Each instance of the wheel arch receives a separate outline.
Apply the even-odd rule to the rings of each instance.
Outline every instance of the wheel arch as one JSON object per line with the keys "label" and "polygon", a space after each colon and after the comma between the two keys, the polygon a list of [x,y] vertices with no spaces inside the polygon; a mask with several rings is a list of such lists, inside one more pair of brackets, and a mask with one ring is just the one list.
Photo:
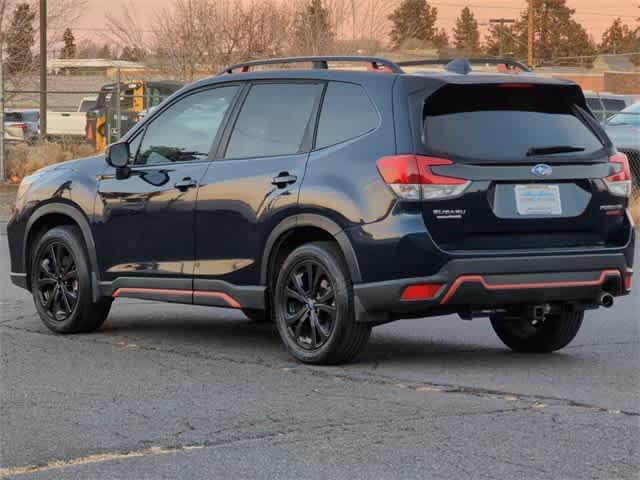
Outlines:
{"label": "wheel arch", "polygon": [[316,214],[300,214],[284,220],[273,229],[266,242],[261,264],[260,277],[260,284],[269,286],[269,275],[276,263],[277,255],[284,244],[296,234],[302,239],[309,238],[313,240],[329,239],[335,241],[342,253],[350,273],[353,282],[358,284],[362,280],[359,266],[353,246],[341,227],[334,221],[324,216]]}
{"label": "wheel arch", "polygon": [[31,248],[39,233],[43,232],[60,225],[75,225],[80,229],[85,245],[90,263],[92,284],[94,295],[94,301],[98,291],[97,287],[99,271],[95,244],[92,232],[88,220],[79,207],[66,203],[48,203],[48,204],[38,207],[30,217],[25,229],[22,254],[24,271],[26,274],[27,287],[30,288],[30,266],[29,261]]}

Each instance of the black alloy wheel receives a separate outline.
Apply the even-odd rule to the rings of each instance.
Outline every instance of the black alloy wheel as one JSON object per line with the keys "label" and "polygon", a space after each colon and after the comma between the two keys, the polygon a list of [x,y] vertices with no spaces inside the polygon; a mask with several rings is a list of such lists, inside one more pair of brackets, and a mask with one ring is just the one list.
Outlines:
{"label": "black alloy wheel", "polygon": [[67,225],[55,227],[45,232],[35,240],[30,261],[30,285],[36,309],[43,323],[52,331],[63,334],[95,331],[105,322],[112,303],[112,297],[93,298],[91,275],[91,266],[81,231],[78,227]]}
{"label": "black alloy wheel", "polygon": [[334,286],[325,268],[315,260],[308,259],[303,261],[290,271],[282,300],[284,304],[281,309],[285,312],[285,320],[289,334],[301,348],[313,350],[320,348],[325,344],[331,333],[335,322],[336,312]]}
{"label": "black alloy wheel", "polygon": [[345,363],[353,359],[362,349],[368,340],[371,330],[371,325],[365,322],[355,322],[353,284],[345,261],[341,251],[335,243],[330,241],[318,241],[301,245],[287,255],[278,272],[271,299],[273,307],[273,316],[276,326],[286,348],[296,359],[304,363],[320,365]]}
{"label": "black alloy wheel", "polygon": [[52,321],[63,322],[72,315],[78,303],[79,283],[76,260],[71,252],[63,242],[57,241],[52,241],[45,248],[41,249],[36,263],[37,267],[35,282],[36,296],[41,308]]}

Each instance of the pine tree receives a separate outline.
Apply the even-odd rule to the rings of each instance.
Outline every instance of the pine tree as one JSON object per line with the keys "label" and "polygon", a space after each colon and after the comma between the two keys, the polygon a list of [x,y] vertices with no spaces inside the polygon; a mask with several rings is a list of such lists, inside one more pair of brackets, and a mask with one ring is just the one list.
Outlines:
{"label": "pine tree", "polygon": [[7,53],[7,68],[10,73],[15,73],[27,70],[33,66],[34,60],[32,51],[35,41],[33,24],[35,17],[35,12],[27,2],[16,4],[6,37]]}
{"label": "pine tree", "polygon": [[603,33],[601,42],[598,48],[599,52],[607,54],[626,53],[640,50],[640,29],[633,30],[629,25],[623,24],[621,19],[617,18],[607,30]]}
{"label": "pine tree", "polygon": [[63,38],[64,46],[61,53],[61,58],[66,59],[76,58],[77,48],[75,42],[75,38],[70,28],[66,28],[63,34]]}
{"label": "pine tree", "polygon": [[308,4],[299,12],[296,19],[294,35],[294,48],[301,53],[317,55],[328,49],[332,43],[335,35],[331,28],[330,15],[329,9],[323,6],[322,0],[310,0]]}
{"label": "pine tree", "polygon": [[456,19],[456,24],[454,28],[454,44],[455,48],[465,53],[465,55],[472,56],[480,51],[480,35],[478,27],[478,23],[469,7],[464,7],[461,12],[460,16]]}
{"label": "pine tree", "polygon": [[395,48],[400,48],[405,41],[412,39],[416,39],[425,42],[432,42],[436,41],[442,43],[444,38],[436,28],[437,12],[437,7],[431,7],[426,0],[403,0],[401,4],[397,7],[389,17],[393,25],[390,36]]}

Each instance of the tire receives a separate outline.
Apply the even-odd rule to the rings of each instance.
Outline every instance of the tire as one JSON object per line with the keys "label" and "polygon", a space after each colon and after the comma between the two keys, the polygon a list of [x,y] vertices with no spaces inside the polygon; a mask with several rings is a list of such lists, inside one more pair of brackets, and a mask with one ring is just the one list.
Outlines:
{"label": "tire", "polygon": [[251,321],[255,323],[272,323],[272,318],[267,314],[267,310],[253,309],[242,309],[242,313]]}
{"label": "tire", "polygon": [[563,308],[562,313],[550,315],[538,326],[533,326],[524,315],[520,317],[511,318],[491,317],[491,323],[494,330],[503,343],[516,352],[529,353],[549,353],[561,349],[567,345],[574,339],[580,328],[584,317],[584,312]]}
{"label": "tire", "polygon": [[[353,303],[353,286],[346,266],[341,253],[335,244],[323,241],[302,245],[288,255],[278,273],[272,300],[276,325],[287,350],[298,360],[304,363],[317,365],[340,364],[352,360],[360,351],[368,341],[372,329],[369,325],[355,322]],[[298,321],[291,322],[298,316]]]}
{"label": "tire", "polygon": [[101,327],[108,315],[113,300],[109,297],[93,302],[89,260],[79,228],[72,226],[58,226],[44,233],[36,242],[32,250],[31,265],[31,289],[37,311],[44,324],[51,330],[57,333],[64,334],[91,332]]}

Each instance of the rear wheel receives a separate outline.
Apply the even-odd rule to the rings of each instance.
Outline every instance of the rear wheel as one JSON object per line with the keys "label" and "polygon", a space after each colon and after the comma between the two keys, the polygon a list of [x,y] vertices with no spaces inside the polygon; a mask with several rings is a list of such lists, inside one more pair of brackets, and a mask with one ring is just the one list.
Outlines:
{"label": "rear wheel", "polygon": [[564,307],[560,313],[547,315],[544,321],[534,325],[525,315],[511,317],[495,316],[491,317],[491,323],[494,330],[503,343],[514,351],[526,353],[547,353],[561,349],[572,341],[580,329],[585,312]]}
{"label": "rear wheel", "polygon": [[355,322],[353,310],[353,289],[351,280],[340,251],[332,242],[313,242],[297,248],[285,260],[278,274],[274,296],[275,321],[280,335],[288,350],[299,361],[311,364],[340,364],[353,359],[366,343],[370,335],[371,326]]}
{"label": "rear wheel", "polygon": [[89,263],[80,232],[75,226],[59,226],[48,231],[38,239],[33,250],[31,270],[31,288],[37,312],[45,325],[55,333],[76,333],[93,331],[99,328],[105,321],[110,309],[112,298],[104,298],[93,303]]}

